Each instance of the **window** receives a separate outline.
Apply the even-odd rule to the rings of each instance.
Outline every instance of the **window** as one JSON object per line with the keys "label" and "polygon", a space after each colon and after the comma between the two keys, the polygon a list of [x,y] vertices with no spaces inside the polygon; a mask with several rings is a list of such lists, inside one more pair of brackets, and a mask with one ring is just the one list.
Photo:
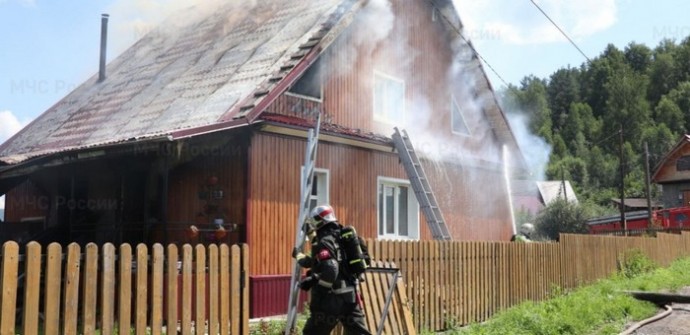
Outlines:
{"label": "window", "polygon": [[329,174],[328,170],[320,169],[315,169],[314,172],[312,186],[312,190],[309,196],[309,212],[315,207],[319,205],[326,204],[329,202]]}
{"label": "window", "polygon": [[379,177],[378,186],[378,234],[380,238],[403,239],[417,239],[419,235],[419,208],[413,191],[408,181]]}
{"label": "window", "polygon": [[395,78],[390,76],[375,72],[374,75],[374,89],[373,98],[374,120],[394,124],[404,123],[404,108],[405,88],[404,81]]}
{"label": "window", "polygon": [[294,95],[305,98],[321,101],[322,97],[322,76],[321,63],[320,58],[315,62],[314,62],[298,80],[289,88],[288,93]]}
{"label": "window", "polygon": [[462,112],[454,96],[451,96],[451,122],[452,132],[456,134],[468,136],[471,134],[462,114]]}
{"label": "window", "polygon": [[690,170],[690,156],[681,156],[676,162],[676,167],[677,171],[685,171]]}

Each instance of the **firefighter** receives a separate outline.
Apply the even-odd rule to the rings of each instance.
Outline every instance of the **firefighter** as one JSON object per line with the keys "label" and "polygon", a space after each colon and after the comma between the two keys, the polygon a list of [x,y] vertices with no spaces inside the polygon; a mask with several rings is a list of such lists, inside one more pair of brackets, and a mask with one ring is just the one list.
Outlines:
{"label": "firefighter", "polygon": [[311,226],[316,234],[311,241],[311,255],[307,255],[295,249],[293,255],[300,266],[310,269],[307,273],[307,277],[300,282],[300,289],[311,290],[310,315],[304,327],[303,334],[308,335],[330,334],[338,322],[342,323],[346,334],[359,335],[371,335],[366,327],[357,289],[357,278],[348,275],[343,271],[344,267],[342,255],[337,237],[342,227],[338,222],[331,206],[327,205],[322,205],[314,208],[310,215],[313,220]]}
{"label": "firefighter", "polygon": [[525,223],[521,225],[519,234],[514,235],[511,240],[511,241],[518,242],[531,242],[531,236],[534,231],[534,227],[533,224],[529,223]]}

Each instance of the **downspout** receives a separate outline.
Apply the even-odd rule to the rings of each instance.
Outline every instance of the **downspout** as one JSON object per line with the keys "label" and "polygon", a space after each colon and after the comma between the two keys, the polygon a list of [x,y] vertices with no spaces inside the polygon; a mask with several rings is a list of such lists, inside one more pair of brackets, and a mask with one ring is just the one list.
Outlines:
{"label": "downspout", "polygon": [[506,187],[507,197],[510,214],[513,236],[517,234],[517,230],[514,212],[512,200],[512,192],[509,174],[508,163],[508,154],[507,145],[504,144],[502,147],[503,164],[504,172],[504,176]]}

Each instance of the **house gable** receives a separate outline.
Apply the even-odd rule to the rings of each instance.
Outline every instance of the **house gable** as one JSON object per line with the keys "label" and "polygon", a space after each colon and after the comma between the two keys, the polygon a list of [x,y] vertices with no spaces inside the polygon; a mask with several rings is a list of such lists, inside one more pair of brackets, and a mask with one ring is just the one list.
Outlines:
{"label": "house gable", "polygon": [[666,155],[660,162],[651,178],[652,182],[662,184],[684,182],[690,181],[690,136],[684,135],[680,140]]}

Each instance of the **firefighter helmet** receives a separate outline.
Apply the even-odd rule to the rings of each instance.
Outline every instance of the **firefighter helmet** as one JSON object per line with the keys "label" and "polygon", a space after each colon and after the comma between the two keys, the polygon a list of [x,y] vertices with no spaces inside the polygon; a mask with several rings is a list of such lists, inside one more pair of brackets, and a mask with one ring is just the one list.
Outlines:
{"label": "firefighter helmet", "polygon": [[321,227],[325,224],[337,221],[336,217],[334,214],[333,208],[329,205],[322,205],[315,207],[312,211],[310,215],[314,222],[315,226],[317,229]]}
{"label": "firefighter helmet", "polygon": [[534,231],[534,227],[533,224],[529,223],[525,223],[521,225],[520,232],[524,235],[529,237]]}

